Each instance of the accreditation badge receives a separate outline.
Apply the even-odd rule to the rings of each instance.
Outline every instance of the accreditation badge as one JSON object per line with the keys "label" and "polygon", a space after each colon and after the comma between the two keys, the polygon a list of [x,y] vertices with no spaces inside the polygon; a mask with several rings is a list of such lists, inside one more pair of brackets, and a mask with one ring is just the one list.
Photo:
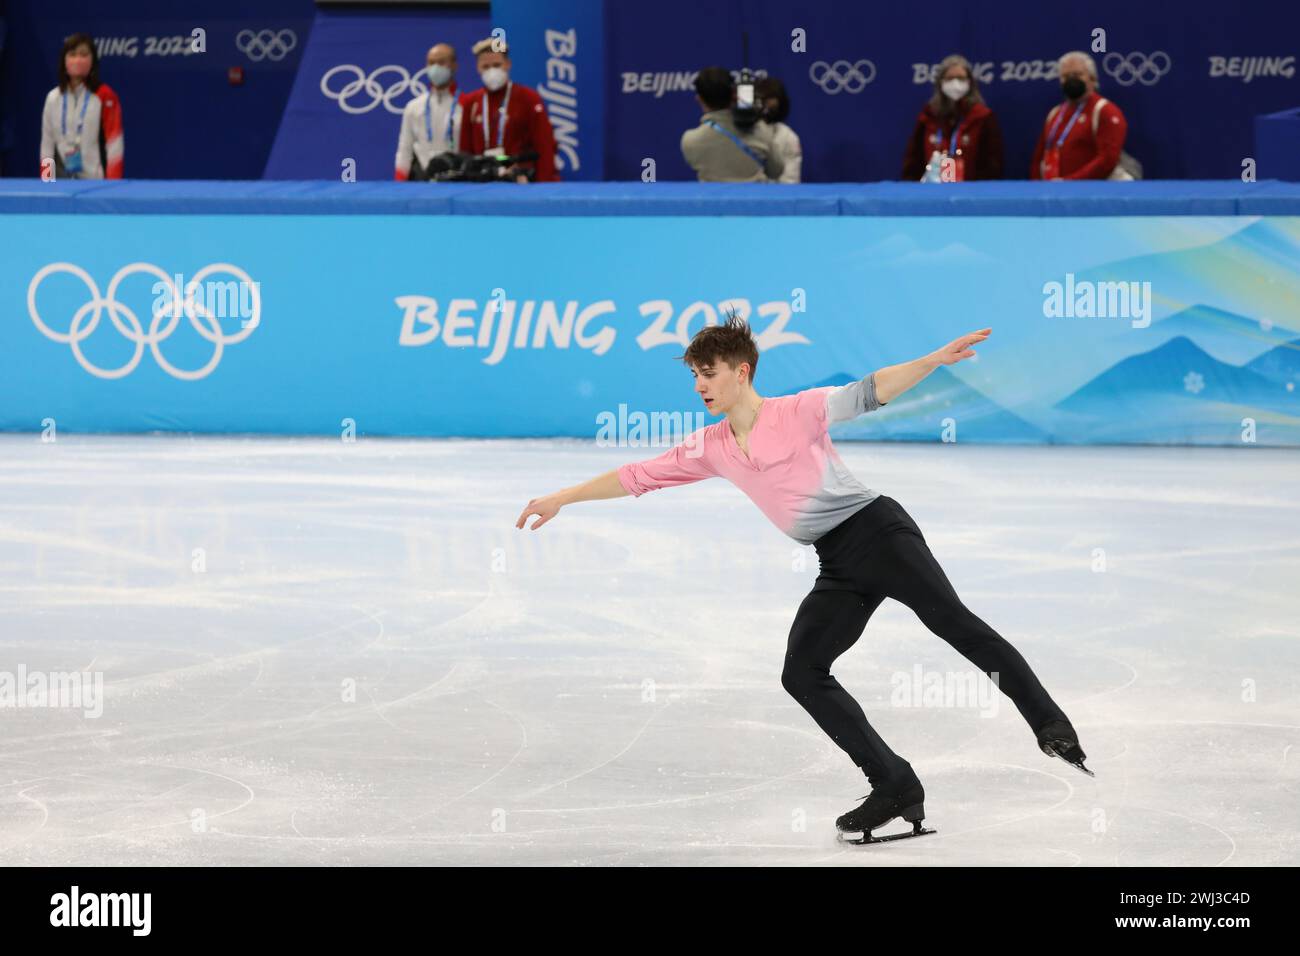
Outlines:
{"label": "accreditation badge", "polygon": [[69,174],[74,174],[79,173],[83,170],[82,155],[78,146],[72,146],[64,150],[63,163],[65,171]]}

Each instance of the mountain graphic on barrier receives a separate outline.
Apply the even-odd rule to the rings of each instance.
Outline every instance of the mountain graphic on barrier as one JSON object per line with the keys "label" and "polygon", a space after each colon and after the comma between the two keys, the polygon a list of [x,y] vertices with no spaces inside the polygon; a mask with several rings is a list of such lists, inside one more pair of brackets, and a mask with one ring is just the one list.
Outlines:
{"label": "mountain graphic on barrier", "polygon": [[[1006,409],[975,388],[963,382],[946,367],[941,366],[900,397],[866,416],[833,425],[830,431],[835,440],[860,439],[931,442],[940,440],[944,429],[943,419],[952,418],[956,424],[956,439],[1006,443],[1035,443],[1050,440],[1043,430]],[[861,378],[839,373],[804,388],[849,384]]]}
{"label": "mountain graphic on barrier", "polygon": [[1157,338],[1159,344],[1180,336],[1190,338],[1202,349],[1218,359],[1234,364],[1241,364],[1272,345],[1280,345],[1297,335],[1296,330],[1273,324],[1261,325],[1259,320],[1223,309],[1197,303],[1156,321],[1147,330],[1138,330],[1131,334]]}
{"label": "mountain graphic on barrier", "polygon": [[1186,336],[1177,336],[1154,349],[1122,360],[1053,406],[1062,414],[1054,429],[1058,441],[1070,441],[1072,423],[1093,440],[1240,443],[1244,419],[1256,421],[1264,442],[1300,439],[1300,389],[1290,377],[1300,372],[1293,343],[1284,343],[1255,358],[1248,366],[1237,366],[1215,359]]}
{"label": "mountain graphic on barrier", "polygon": [[1289,342],[1277,346],[1252,359],[1245,367],[1274,382],[1287,383],[1294,383],[1296,390],[1300,392],[1300,337]]}
{"label": "mountain graphic on barrier", "polygon": [[[1067,411],[1106,413],[1133,405],[1144,408],[1152,398],[1182,399],[1187,401],[1228,403],[1245,406],[1256,406],[1300,415],[1300,395],[1252,368],[1231,365],[1214,358],[1185,336],[1177,336],[1153,350],[1126,358],[1090,381],[1054,406]],[[1284,348],[1279,347],[1259,357],[1258,361]]]}

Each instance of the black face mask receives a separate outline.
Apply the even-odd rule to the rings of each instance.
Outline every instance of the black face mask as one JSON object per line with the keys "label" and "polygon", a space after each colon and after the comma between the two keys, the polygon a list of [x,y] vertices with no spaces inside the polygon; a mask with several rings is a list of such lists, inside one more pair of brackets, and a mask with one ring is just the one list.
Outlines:
{"label": "black face mask", "polygon": [[1081,80],[1075,77],[1071,77],[1062,82],[1062,88],[1065,95],[1071,99],[1077,99],[1086,92],[1086,84]]}

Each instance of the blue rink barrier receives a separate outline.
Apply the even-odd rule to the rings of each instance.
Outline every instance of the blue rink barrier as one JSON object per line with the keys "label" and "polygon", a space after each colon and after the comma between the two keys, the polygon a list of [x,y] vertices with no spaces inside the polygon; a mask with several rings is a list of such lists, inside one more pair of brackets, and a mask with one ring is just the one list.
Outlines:
{"label": "blue rink barrier", "polygon": [[733,309],[751,322],[763,351],[755,382],[763,395],[849,382],[877,368],[924,355],[968,330],[994,328],[978,359],[940,368],[885,408],[834,428],[836,438],[1036,443],[1300,444],[1300,185],[1277,183],[974,183],[951,188],[891,183],[786,187],[611,183],[530,186],[298,182],[5,182],[0,187],[0,429],[33,432],[153,431],[459,436],[571,436],[652,448],[708,422],[678,357],[694,332]]}
{"label": "blue rink barrier", "polygon": [[958,188],[899,182],[785,185],[615,182],[533,184],[526,188],[497,184],[417,184],[390,182],[280,181],[71,181],[51,184],[30,180],[0,180],[0,215],[9,213],[327,215],[419,214],[432,215],[589,216],[1163,216],[1300,215],[1300,183],[1220,181],[1074,182],[1044,183],[1021,181],[970,182]]}

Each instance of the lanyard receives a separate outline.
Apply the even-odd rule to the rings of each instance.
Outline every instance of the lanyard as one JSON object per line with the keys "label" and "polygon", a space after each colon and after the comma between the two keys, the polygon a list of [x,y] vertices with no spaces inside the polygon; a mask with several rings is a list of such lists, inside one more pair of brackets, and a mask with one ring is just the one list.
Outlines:
{"label": "lanyard", "polygon": [[[1055,144],[1055,148],[1059,150],[1062,144],[1068,135],[1072,127],[1077,120],[1083,109],[1084,104],[1082,101],[1076,109],[1069,122]],[[1049,143],[1056,132],[1064,115],[1063,108],[1058,114],[1047,137]]]}
{"label": "lanyard", "polygon": [[[507,116],[507,108],[513,84],[509,82],[506,88],[506,92],[499,110],[499,117],[497,133],[497,145],[504,148],[504,132]],[[487,115],[488,111],[488,97],[491,93],[485,93],[482,115],[482,120],[484,140],[484,149],[491,148],[491,142]]]}
{"label": "lanyard", "polygon": [[765,163],[758,155],[733,133],[712,120],[706,120],[703,122],[729,138],[748,156],[761,168],[765,168]]}
{"label": "lanyard", "polygon": [[[947,153],[951,156],[956,156],[956,146],[961,128],[969,117],[963,117],[956,125],[952,133]],[[942,128],[937,128],[934,138],[937,145],[942,145],[943,140],[942,133]]]}
{"label": "lanyard", "polygon": [[[76,137],[80,139],[84,123],[86,113],[89,101],[89,89],[83,85],[83,95]],[[68,94],[65,92],[62,98],[62,107],[61,128],[63,135],[67,136],[67,104]]]}
{"label": "lanyard", "polygon": [[[432,144],[433,138],[432,117],[431,110],[434,93],[433,88],[431,88],[426,101],[426,124],[428,140]],[[449,147],[452,143],[452,125],[455,108],[455,102],[449,104],[445,136]]]}

